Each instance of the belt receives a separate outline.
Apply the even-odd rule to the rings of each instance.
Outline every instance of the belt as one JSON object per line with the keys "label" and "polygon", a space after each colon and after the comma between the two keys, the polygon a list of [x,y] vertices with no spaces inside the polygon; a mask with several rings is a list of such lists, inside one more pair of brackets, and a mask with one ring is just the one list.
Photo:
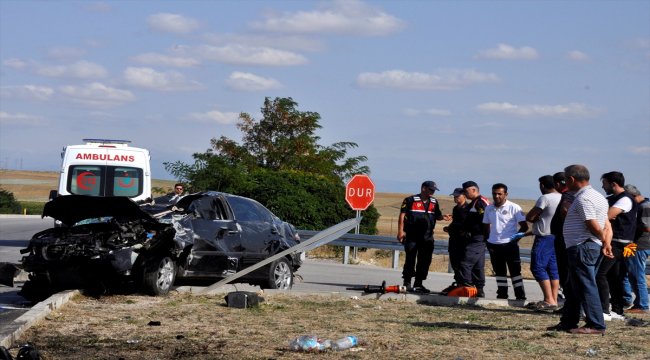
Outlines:
{"label": "belt", "polygon": [[626,244],[627,244],[634,242],[630,240],[616,239],[612,239],[612,242],[614,242]]}

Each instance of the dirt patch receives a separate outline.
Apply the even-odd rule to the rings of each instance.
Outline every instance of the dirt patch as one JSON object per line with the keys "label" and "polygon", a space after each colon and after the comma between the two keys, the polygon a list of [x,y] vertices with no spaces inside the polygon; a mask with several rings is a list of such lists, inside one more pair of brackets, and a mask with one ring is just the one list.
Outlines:
{"label": "dirt patch", "polygon": [[[19,342],[33,342],[48,359],[264,359],[305,359],[315,357],[341,359],[411,359],[426,356],[443,359],[538,359],[543,358],[562,359],[591,357],[604,358],[647,359],[648,328],[627,326],[623,321],[609,322],[606,336],[578,335],[546,331],[545,327],[558,323],[558,316],[519,308],[459,306],[455,307],[438,307],[405,302],[319,296],[263,295],[265,300],[259,308],[241,309],[227,308],[223,296],[198,296],[185,293],[175,293],[166,297],[114,296],[97,299],[79,296],[27,331]],[[348,335],[356,335],[360,340],[360,345],[352,350],[309,354],[290,351],[288,344],[293,338],[309,334],[333,340]],[[150,321],[160,321],[160,326],[149,326]]]}

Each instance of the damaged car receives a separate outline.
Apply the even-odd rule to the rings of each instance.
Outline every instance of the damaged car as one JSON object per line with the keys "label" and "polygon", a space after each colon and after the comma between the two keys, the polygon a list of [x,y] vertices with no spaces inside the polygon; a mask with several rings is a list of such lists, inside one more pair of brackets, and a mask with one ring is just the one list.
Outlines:
{"label": "damaged car", "polygon": [[[219,280],[244,269],[293,246],[301,242],[296,229],[290,224],[283,221],[255,200],[226,193],[208,191],[185,196],[172,206],[140,206],[126,197],[94,197],[82,195],[61,196],[45,204],[43,214],[61,222],[64,226],[52,228],[35,234],[26,249],[20,250],[24,255],[21,265],[31,279],[25,284],[28,292],[43,289],[54,291],[73,288],[108,290],[128,283],[151,295],[162,295],[167,293],[177,279]],[[301,254],[297,253],[279,259],[243,277],[240,281],[273,289],[291,289],[294,275],[302,263]]]}

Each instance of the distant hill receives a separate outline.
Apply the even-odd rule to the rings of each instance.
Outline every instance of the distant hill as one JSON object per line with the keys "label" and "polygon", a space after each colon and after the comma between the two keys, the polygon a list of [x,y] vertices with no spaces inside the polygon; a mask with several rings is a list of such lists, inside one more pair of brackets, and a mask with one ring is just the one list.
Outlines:
{"label": "distant hill", "polygon": [[[0,169],[0,187],[13,193],[15,197],[18,201],[24,201],[43,202],[47,201],[50,191],[57,189],[59,177],[59,173],[51,171],[34,171],[10,170]],[[175,181],[171,180],[158,180],[154,179],[152,184],[153,188],[158,187],[166,190],[166,192],[171,192]]]}

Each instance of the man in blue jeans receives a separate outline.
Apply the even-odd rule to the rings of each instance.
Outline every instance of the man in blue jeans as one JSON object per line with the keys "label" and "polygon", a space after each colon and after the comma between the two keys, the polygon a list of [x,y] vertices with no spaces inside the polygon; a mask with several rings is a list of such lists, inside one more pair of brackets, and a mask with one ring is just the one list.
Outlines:
{"label": "man in blue jeans", "polygon": [[650,202],[648,198],[644,198],[638,189],[633,185],[627,184],[624,189],[638,204],[637,209],[635,243],[637,247],[634,255],[625,258],[631,289],[635,296],[632,309],[625,310],[625,313],[637,313],[641,314],[650,312],[649,307],[648,294],[645,271],[648,256],[650,255]]}
{"label": "man in blue jeans", "polygon": [[[609,206],[607,200],[589,184],[590,177],[588,169],[582,165],[570,165],[564,169],[567,187],[575,193],[575,199],[567,213],[563,229],[563,233],[566,246],[568,265],[568,277],[565,294],[566,298],[560,323],[547,330],[567,331],[574,334],[604,334],[606,327],[595,277],[597,266],[601,258],[601,251],[604,256],[613,257],[611,243],[612,235],[607,216]],[[585,314],[585,323],[584,327],[578,327],[581,307]]]}

